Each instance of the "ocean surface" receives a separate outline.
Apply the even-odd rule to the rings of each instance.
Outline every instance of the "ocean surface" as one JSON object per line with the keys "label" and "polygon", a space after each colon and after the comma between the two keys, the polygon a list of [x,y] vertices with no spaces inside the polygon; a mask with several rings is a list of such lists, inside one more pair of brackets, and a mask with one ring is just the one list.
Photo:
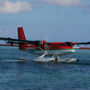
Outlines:
{"label": "ocean surface", "polygon": [[73,63],[61,63],[49,62],[45,63],[35,62],[35,58],[38,57],[34,55],[29,52],[23,51],[19,51],[18,48],[8,47],[0,47],[0,90],[90,90],[90,50],[76,50],[76,53],[73,54],[68,56],[68,57],[72,57],[80,59],[78,60],[80,61]]}

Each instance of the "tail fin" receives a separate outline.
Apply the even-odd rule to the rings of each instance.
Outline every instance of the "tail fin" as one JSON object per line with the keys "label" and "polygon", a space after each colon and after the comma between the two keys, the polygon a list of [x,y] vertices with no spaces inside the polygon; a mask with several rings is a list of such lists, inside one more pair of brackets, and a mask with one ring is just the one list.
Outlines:
{"label": "tail fin", "polygon": [[[18,39],[22,40],[26,40],[25,33],[24,35],[23,27],[18,27]],[[27,43],[21,44],[19,42],[19,49],[21,50],[25,50],[27,46]]]}

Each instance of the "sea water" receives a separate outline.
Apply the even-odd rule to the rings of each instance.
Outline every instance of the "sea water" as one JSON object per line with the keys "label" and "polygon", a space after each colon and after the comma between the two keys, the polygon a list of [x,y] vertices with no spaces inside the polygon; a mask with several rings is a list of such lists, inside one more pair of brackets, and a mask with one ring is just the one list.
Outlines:
{"label": "sea water", "polygon": [[[29,52],[23,51],[19,51],[18,48],[8,47],[0,47],[0,90],[90,90],[90,50],[76,50],[76,53],[73,54],[68,56],[69,57],[71,57],[79,59],[79,61],[74,63],[61,63],[49,62],[45,63],[35,62],[34,58],[38,57]],[[66,57],[65,55],[63,58]]]}

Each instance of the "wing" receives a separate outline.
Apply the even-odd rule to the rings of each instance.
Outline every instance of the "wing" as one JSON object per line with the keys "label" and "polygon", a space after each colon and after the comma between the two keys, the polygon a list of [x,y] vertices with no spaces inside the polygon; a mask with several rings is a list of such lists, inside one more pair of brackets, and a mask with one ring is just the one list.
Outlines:
{"label": "wing", "polygon": [[15,44],[25,44],[25,43],[29,44],[33,44],[39,46],[42,44],[42,41],[38,40],[39,41],[35,41],[25,40],[16,39],[10,38],[4,38],[0,37],[0,40],[8,41],[6,42],[12,45]]}
{"label": "wing", "polygon": [[75,45],[89,45],[90,43],[90,42],[76,42]]}

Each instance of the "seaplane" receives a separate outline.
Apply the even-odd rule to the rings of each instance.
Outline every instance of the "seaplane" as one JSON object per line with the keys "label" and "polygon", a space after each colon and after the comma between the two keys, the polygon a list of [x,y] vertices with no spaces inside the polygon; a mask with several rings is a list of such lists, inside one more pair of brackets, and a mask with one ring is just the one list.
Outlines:
{"label": "seaplane", "polygon": [[[48,42],[45,40],[33,40],[35,41],[30,40],[26,40],[26,38],[24,32],[23,27],[19,27],[17,28],[18,34],[18,39],[10,38],[8,38],[0,37],[0,40],[2,40],[6,41],[8,45],[6,46],[15,46],[19,47],[19,50],[29,51],[31,53],[38,55],[38,56],[35,60],[35,61],[46,62],[50,61],[63,62],[71,62],[78,61],[78,59],[74,58],[69,59],[71,58],[69,58],[61,59],[60,56],[63,56],[71,54],[75,52],[74,44],[75,45],[85,45],[83,44],[88,45],[90,44],[90,42]],[[47,57],[48,56],[50,57]]]}

